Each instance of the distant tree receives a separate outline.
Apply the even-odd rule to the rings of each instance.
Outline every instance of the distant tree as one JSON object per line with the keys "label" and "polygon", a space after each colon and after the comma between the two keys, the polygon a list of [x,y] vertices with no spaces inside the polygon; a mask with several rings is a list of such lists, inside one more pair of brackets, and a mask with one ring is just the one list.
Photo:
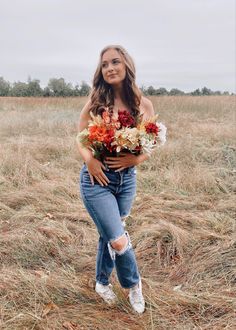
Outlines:
{"label": "distant tree", "polygon": [[80,96],[88,96],[90,92],[91,89],[89,85],[84,81],[83,80],[79,89],[79,92]]}
{"label": "distant tree", "polygon": [[174,88],[170,90],[169,95],[184,95],[184,92],[176,88]]}
{"label": "distant tree", "polygon": [[9,82],[5,81],[3,77],[0,77],[0,96],[7,96],[9,95],[10,89],[11,87]]}
{"label": "distant tree", "polygon": [[201,91],[201,94],[204,95],[211,95],[212,93],[212,91],[206,87],[203,87]]}
{"label": "distant tree", "polygon": [[43,89],[42,94],[44,97],[48,97],[52,96],[52,92],[51,92],[49,87],[47,86]]}
{"label": "distant tree", "polygon": [[199,88],[190,93],[191,95],[200,96],[201,94],[201,92]]}
{"label": "distant tree", "polygon": [[229,95],[229,92],[228,91],[224,91],[223,94],[224,95]]}
{"label": "distant tree", "polygon": [[28,79],[28,96],[42,96],[43,92],[43,91],[40,86],[40,80],[35,79],[33,80],[32,81],[30,77]]}
{"label": "distant tree", "polygon": [[163,87],[161,87],[157,89],[156,88],[155,95],[168,95],[168,92],[166,88]]}
{"label": "distant tree", "polygon": [[150,95],[155,95],[156,91],[153,86],[149,86],[147,89],[147,94]]}
{"label": "distant tree", "polygon": [[13,86],[10,93],[12,97],[13,96],[22,97],[28,96],[28,84],[23,82],[17,81],[19,82],[15,82],[14,81]]}
{"label": "distant tree", "polygon": [[48,83],[48,87],[52,96],[63,96],[61,97],[69,96],[73,95],[72,85],[69,83],[67,84],[64,79],[65,78],[58,78],[60,79],[55,78],[51,78]]}
{"label": "distant tree", "polygon": [[211,93],[214,95],[221,95],[221,91],[215,91]]}
{"label": "distant tree", "polygon": [[76,84],[73,91],[73,96],[80,96],[80,89],[78,84]]}

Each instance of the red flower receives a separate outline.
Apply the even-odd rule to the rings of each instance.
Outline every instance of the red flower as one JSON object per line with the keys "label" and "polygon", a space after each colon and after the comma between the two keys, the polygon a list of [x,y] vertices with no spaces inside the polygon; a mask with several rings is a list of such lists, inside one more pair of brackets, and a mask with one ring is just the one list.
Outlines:
{"label": "red flower", "polygon": [[112,129],[108,129],[105,136],[104,137],[104,143],[108,150],[111,151],[112,151],[112,148],[111,143],[113,142],[114,136],[114,130]]}
{"label": "red flower", "polygon": [[158,126],[156,124],[152,123],[149,123],[145,125],[146,132],[149,133],[154,133],[156,136],[158,133]]}
{"label": "red flower", "polygon": [[128,112],[130,111],[125,110],[121,111],[120,109],[118,112],[118,119],[123,127],[131,127],[135,125],[135,121],[133,116]]}

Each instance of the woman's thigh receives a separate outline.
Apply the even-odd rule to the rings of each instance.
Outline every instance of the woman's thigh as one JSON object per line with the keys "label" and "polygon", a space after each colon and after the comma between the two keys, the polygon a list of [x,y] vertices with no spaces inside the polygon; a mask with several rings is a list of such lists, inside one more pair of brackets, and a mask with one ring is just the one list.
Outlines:
{"label": "woman's thigh", "polygon": [[136,185],[137,187],[136,178],[136,169],[131,169],[133,170],[128,172],[130,173],[124,173],[123,178],[123,183],[121,188],[119,192],[116,196],[117,201],[120,214],[121,218],[125,218],[126,217],[130,214],[131,210],[136,194]]}
{"label": "woman's thigh", "polygon": [[108,241],[111,241],[116,239],[124,234],[124,229],[123,225],[121,221],[121,217],[119,207],[116,198],[112,192],[110,191],[108,186],[101,186],[99,183],[91,184],[90,178],[88,173],[82,170],[80,176],[80,191],[82,199],[87,210],[94,222],[97,227],[99,233],[102,237]]}

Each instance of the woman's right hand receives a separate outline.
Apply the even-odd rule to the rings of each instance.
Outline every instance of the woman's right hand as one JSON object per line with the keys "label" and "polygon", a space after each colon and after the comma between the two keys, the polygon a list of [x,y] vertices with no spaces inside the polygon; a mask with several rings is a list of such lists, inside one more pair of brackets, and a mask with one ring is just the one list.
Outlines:
{"label": "woman's right hand", "polygon": [[98,182],[103,186],[108,184],[110,182],[109,180],[103,171],[103,169],[105,170],[106,168],[102,162],[93,157],[92,157],[86,162],[92,185],[94,185],[94,178],[92,177],[95,177]]}

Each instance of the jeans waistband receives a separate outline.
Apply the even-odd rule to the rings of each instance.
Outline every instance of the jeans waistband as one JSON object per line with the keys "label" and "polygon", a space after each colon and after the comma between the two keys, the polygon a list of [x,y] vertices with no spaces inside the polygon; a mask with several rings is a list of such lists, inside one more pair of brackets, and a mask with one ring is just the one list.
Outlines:
{"label": "jeans waistband", "polygon": [[[131,173],[133,170],[134,172],[135,166],[131,166],[131,167],[126,168],[118,172],[125,173]],[[111,172],[115,172],[116,169],[109,168],[107,164],[105,163],[103,163],[106,168],[106,170]]]}
{"label": "jeans waistband", "polygon": [[[135,166],[133,164],[133,166],[126,168],[120,171],[119,172],[122,173],[131,173],[135,170]],[[117,169],[115,169],[109,168],[107,164],[105,163],[103,163],[104,167],[105,165],[106,171],[112,172],[119,173],[114,171]],[[85,162],[83,163],[85,167],[87,167],[86,163]]]}

